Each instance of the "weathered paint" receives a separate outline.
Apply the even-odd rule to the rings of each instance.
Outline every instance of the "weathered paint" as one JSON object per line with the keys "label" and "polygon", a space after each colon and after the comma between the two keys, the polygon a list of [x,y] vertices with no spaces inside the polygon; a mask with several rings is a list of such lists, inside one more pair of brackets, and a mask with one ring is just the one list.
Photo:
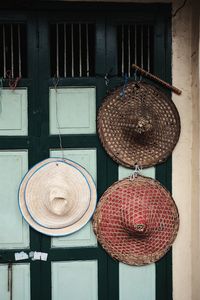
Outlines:
{"label": "weathered paint", "polygon": [[[12,285],[12,299],[15,300],[29,300],[30,298],[30,269],[29,264],[14,264],[12,267],[12,278],[13,276]],[[0,264],[0,299],[3,300],[10,300],[10,291],[8,291],[8,266],[9,265],[5,264],[4,265]]]}
{"label": "weathered paint", "polygon": [[66,299],[89,300],[98,300],[97,271],[97,261],[91,261],[80,261],[58,262],[52,262],[52,300],[62,300]]}
{"label": "weathered paint", "polygon": [[4,136],[27,135],[28,131],[28,118],[27,114],[28,114],[27,110],[28,104],[27,93],[27,89],[25,88],[21,89],[19,88],[13,91],[14,90],[4,88],[0,90],[0,135]]}
{"label": "weathered paint", "polygon": [[96,121],[95,117],[96,113],[96,91],[95,87],[81,87],[77,88],[70,87],[66,88],[50,89],[50,134],[58,134],[59,132],[63,134],[78,134],[85,133],[90,134],[96,132]]}
{"label": "weathered paint", "polygon": [[22,178],[26,172],[28,168],[28,151],[14,151],[0,151],[0,197],[1,201],[0,216],[1,221],[0,224],[0,249],[6,249],[27,248],[29,245],[29,227],[22,217],[19,210],[18,203],[18,190],[20,182]]}

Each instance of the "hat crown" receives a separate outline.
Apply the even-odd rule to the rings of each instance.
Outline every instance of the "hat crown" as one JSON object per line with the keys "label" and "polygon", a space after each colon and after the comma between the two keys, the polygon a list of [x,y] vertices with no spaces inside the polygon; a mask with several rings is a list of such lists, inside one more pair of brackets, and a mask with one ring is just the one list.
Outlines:
{"label": "hat crown", "polygon": [[130,223],[126,221],[126,223],[125,227],[128,232],[132,235],[136,237],[144,237],[149,234],[148,225],[146,220],[141,218],[142,219],[134,220],[129,224],[127,223]]}
{"label": "hat crown", "polygon": [[141,205],[139,211],[136,207],[132,209],[129,209],[125,208],[125,209],[122,213],[122,222],[125,229],[127,231],[132,235],[138,237],[136,236],[144,237],[150,233],[149,230],[148,221],[146,216],[145,207],[144,209]]}
{"label": "hat crown", "polygon": [[139,134],[140,134],[151,131],[153,127],[153,123],[151,117],[149,116],[140,116],[137,121],[135,125],[134,131]]}
{"label": "hat crown", "polygon": [[49,195],[48,207],[47,208],[53,213],[60,216],[63,215],[65,215],[72,207],[72,202],[70,198],[70,194],[67,192],[66,188],[61,189],[59,186],[56,186],[50,190]]}

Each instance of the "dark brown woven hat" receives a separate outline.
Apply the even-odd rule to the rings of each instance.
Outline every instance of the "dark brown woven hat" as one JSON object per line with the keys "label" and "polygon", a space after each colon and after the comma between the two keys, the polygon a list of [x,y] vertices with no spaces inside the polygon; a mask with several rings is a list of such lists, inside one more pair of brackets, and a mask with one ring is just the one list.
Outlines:
{"label": "dark brown woven hat", "polygon": [[102,196],[93,217],[93,228],[98,240],[106,251],[114,258],[124,263],[132,265],[142,265],[152,263],[160,259],[170,248],[177,235],[179,224],[179,215],[176,205],[169,192],[157,181],[146,177],[139,176],[133,180],[125,179],[114,183]]}
{"label": "dark brown woven hat", "polygon": [[167,95],[162,92],[157,88],[149,84],[142,82],[131,82],[124,88],[122,94],[122,88],[118,88],[106,97],[105,100],[99,110],[97,123],[99,136],[104,147],[107,152],[115,161],[124,166],[133,168],[135,164],[145,167],[153,166],[166,160],[173,150],[179,138],[180,132],[180,120],[178,112],[174,104]]}

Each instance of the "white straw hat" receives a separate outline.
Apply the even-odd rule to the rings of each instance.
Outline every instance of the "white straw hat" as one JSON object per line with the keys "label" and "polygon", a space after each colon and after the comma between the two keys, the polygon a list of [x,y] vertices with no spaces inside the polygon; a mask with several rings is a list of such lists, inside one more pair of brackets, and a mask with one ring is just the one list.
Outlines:
{"label": "white straw hat", "polygon": [[80,165],[70,160],[55,158],[49,158],[35,165],[25,176],[20,184],[19,193],[19,205],[22,215],[32,228],[40,232],[52,236],[60,236],[70,234],[78,230],[88,222],[92,215],[95,209],[97,196],[96,191],[96,187],[90,174]]}

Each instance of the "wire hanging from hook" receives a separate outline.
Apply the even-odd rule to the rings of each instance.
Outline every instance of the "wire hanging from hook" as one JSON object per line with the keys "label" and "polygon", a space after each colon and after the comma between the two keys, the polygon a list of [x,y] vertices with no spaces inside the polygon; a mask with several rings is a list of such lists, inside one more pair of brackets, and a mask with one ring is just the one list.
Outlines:
{"label": "wire hanging from hook", "polygon": [[58,107],[57,92],[58,91],[57,88],[59,84],[60,79],[58,76],[57,78],[55,74],[53,80],[53,85],[55,90],[56,104],[56,118],[57,126],[59,134],[58,133],[59,137],[59,144],[62,155],[62,159],[64,159],[64,152],[62,142],[61,133],[59,120],[58,113]]}

